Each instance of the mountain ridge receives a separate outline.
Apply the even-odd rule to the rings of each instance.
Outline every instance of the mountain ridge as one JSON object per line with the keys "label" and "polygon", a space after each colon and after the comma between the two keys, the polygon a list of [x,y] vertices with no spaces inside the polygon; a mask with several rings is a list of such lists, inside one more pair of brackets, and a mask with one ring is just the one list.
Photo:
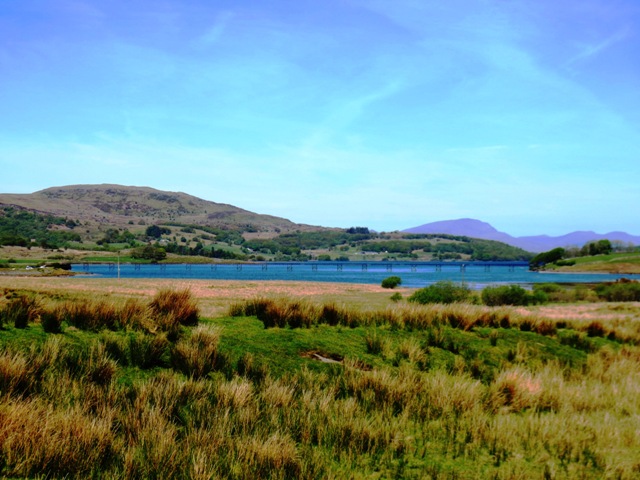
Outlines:
{"label": "mountain ridge", "polygon": [[429,223],[403,230],[404,233],[443,233],[499,241],[532,252],[540,252],[559,247],[565,248],[575,246],[580,247],[589,242],[605,239],[627,243],[640,244],[640,236],[636,236],[623,232],[614,231],[602,235],[592,231],[574,231],[561,236],[539,235],[515,237],[507,233],[499,231],[488,223],[479,220],[468,218],[439,221]]}
{"label": "mountain ridge", "polygon": [[[334,230],[334,228],[295,223],[285,218],[255,213],[232,205],[205,200],[186,193],[165,191],[146,186],[129,186],[114,184],[81,184],[46,188],[29,194],[0,194],[0,206],[16,207],[67,218],[82,222],[91,236],[102,237],[105,228],[116,227],[123,229],[144,229],[143,225],[176,223],[190,225],[199,225],[242,232],[248,238],[268,238],[284,233],[303,231]],[[402,233],[420,233],[445,234],[497,241],[532,252],[546,251],[558,247],[581,246],[588,242],[606,238],[612,241],[640,244],[640,237],[623,232],[610,232],[606,234],[599,234],[592,231],[578,231],[559,236],[539,235],[518,237],[499,231],[487,222],[469,218],[439,221],[403,230]]]}

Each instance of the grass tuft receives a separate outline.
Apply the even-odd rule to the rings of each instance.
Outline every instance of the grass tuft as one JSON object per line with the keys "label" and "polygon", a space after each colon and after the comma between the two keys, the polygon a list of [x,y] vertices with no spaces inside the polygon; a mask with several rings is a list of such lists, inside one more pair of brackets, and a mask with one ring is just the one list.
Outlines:
{"label": "grass tuft", "polygon": [[190,290],[186,289],[182,290],[162,289],[156,293],[149,305],[153,316],[160,317],[172,316],[178,324],[185,326],[194,326],[198,324],[199,318],[199,310]]}
{"label": "grass tuft", "polygon": [[200,325],[194,329],[190,336],[179,340],[174,347],[171,353],[171,365],[177,370],[193,378],[201,378],[216,370],[222,370],[228,365],[228,359],[219,349],[220,332],[218,328],[207,325]]}

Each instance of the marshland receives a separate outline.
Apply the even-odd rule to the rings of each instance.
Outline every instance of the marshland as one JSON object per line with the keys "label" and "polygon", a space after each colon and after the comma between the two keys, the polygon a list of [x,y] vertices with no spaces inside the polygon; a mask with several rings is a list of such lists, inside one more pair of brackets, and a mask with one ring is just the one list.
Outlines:
{"label": "marshland", "polygon": [[464,301],[449,304],[409,302],[416,289],[388,290],[374,285],[273,282],[191,281],[12,277],[0,279],[2,329],[0,333],[0,475],[12,478],[368,478],[497,479],[638,478],[640,471],[640,304],[605,295],[589,287],[545,287],[546,301],[524,306],[484,306],[477,291]]}

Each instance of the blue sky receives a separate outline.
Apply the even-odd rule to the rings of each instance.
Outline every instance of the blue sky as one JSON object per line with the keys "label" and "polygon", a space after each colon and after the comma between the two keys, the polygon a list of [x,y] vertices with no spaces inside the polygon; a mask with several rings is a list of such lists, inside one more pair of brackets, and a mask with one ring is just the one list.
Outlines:
{"label": "blue sky", "polygon": [[0,192],[27,193],[52,186],[86,183],[116,183],[185,192],[210,200],[310,224],[341,227],[366,226],[383,232],[435,221],[468,217],[483,220],[512,235],[561,234],[576,230],[640,232],[637,211],[640,200],[640,6],[638,0],[288,0],[184,1],[170,0],[0,0]]}

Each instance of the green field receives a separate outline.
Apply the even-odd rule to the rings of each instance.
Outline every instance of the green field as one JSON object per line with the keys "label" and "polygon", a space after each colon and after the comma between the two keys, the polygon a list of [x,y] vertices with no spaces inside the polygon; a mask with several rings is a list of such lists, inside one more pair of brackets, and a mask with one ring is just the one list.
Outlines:
{"label": "green field", "polygon": [[[450,478],[464,479],[499,478],[638,478],[640,471],[640,306],[634,302],[507,307],[488,307],[466,304],[423,306],[389,301],[389,292],[362,286],[330,296],[330,285],[313,288],[302,284],[262,286],[228,282],[209,286],[203,282],[177,289],[159,283],[102,281],[88,284],[85,292],[76,279],[25,279],[2,286],[0,344],[0,476],[63,478]],[[257,293],[261,287],[278,293]]]}

